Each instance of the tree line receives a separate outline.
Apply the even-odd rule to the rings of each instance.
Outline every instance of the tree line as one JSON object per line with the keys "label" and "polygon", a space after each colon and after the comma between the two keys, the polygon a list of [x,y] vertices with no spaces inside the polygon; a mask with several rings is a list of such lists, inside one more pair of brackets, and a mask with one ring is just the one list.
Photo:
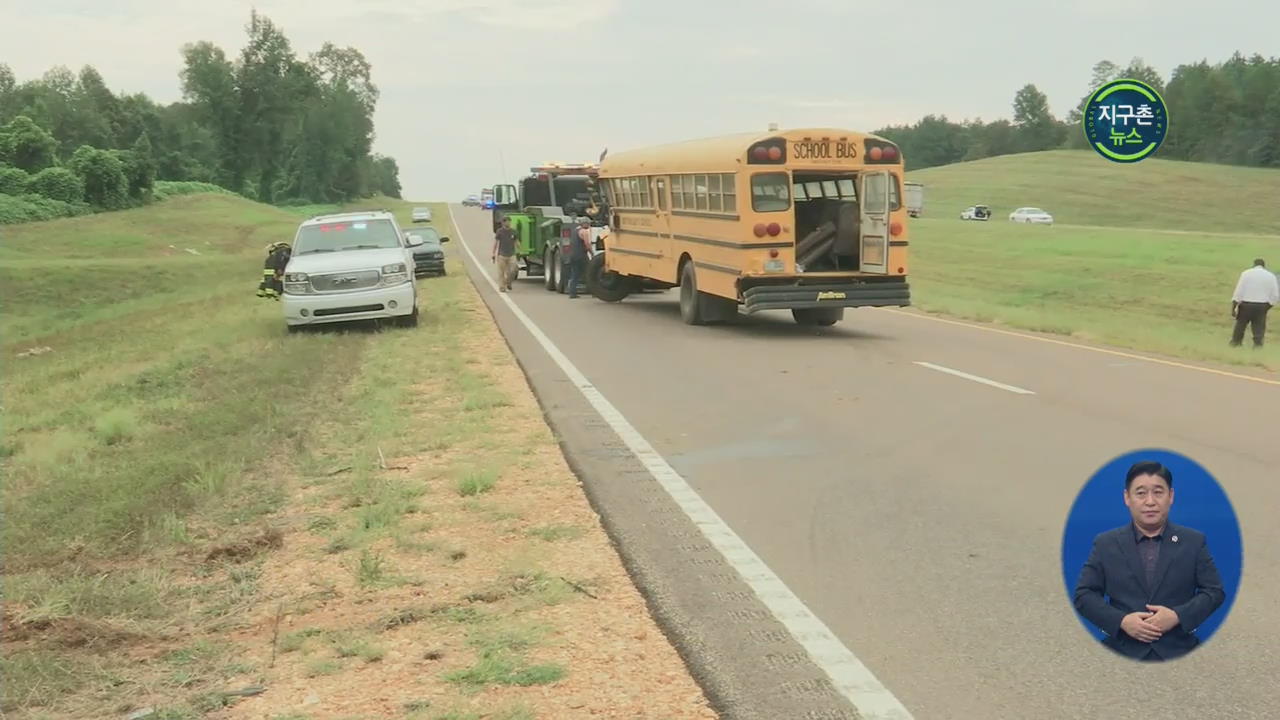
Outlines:
{"label": "tree line", "polygon": [[373,114],[378,98],[369,63],[357,49],[326,44],[303,60],[294,51],[283,30],[255,10],[246,28],[248,41],[235,59],[208,41],[182,46],[182,101],[158,104],[143,93],[113,93],[97,70],[88,65],[76,73],[59,65],[38,79],[19,83],[8,66],[0,63],[0,201],[38,206],[53,216],[137,206],[152,199],[157,181],[211,184],[263,202],[279,204],[337,203],[378,194],[401,197],[396,160],[372,153],[374,135]]}
{"label": "tree line", "polygon": [[1081,123],[1082,113],[1094,88],[1120,77],[1145,81],[1160,92],[1168,109],[1169,124],[1166,139],[1156,155],[1167,159],[1280,168],[1280,59],[1254,55],[1248,58],[1237,52],[1228,61],[1211,65],[1207,60],[1177,66],[1167,81],[1139,57],[1122,67],[1106,59],[1094,65],[1087,89],[1065,119],[1058,119],[1050,112],[1047,96],[1031,83],[1014,94],[1012,119],[951,121],[944,115],[928,115],[912,125],[888,126],[874,132],[900,145],[908,171],[1008,154],[1065,148],[1082,149],[1087,147]]}

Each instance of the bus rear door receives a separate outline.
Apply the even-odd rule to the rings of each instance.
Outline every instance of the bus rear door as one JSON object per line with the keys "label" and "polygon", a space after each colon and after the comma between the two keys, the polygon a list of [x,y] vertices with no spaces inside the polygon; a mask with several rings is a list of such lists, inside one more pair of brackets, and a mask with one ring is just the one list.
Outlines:
{"label": "bus rear door", "polygon": [[888,248],[889,234],[889,184],[891,180],[888,172],[882,171],[861,172],[860,178],[862,186],[860,209],[860,270],[869,273],[887,273]]}

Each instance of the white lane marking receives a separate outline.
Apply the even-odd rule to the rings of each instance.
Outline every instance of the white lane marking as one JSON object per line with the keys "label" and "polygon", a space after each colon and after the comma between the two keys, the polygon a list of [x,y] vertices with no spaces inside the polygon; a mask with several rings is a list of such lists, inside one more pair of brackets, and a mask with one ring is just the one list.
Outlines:
{"label": "white lane marking", "polygon": [[931,369],[1011,392],[1019,394],[1030,395],[1035,395],[1033,391],[999,382],[946,367],[926,362],[915,361],[915,364]]}
{"label": "white lane marking", "polygon": [[660,484],[766,606],[832,681],[836,690],[853,704],[863,720],[913,720],[913,716],[874,675],[741,539],[605,397],[514,302],[509,295],[497,292],[497,284],[467,244],[450,205],[449,210],[460,244],[498,299],[506,305],[656,480]]}

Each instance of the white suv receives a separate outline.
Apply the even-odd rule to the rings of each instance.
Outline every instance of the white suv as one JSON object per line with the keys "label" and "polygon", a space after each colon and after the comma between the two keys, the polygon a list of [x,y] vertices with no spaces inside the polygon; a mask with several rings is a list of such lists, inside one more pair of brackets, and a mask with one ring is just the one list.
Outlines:
{"label": "white suv", "polygon": [[406,238],[392,214],[386,211],[364,211],[313,217],[300,225],[293,244],[291,258],[285,271],[282,303],[290,332],[309,325],[373,319],[395,319],[402,325],[417,326],[417,290],[414,277],[413,241]]}

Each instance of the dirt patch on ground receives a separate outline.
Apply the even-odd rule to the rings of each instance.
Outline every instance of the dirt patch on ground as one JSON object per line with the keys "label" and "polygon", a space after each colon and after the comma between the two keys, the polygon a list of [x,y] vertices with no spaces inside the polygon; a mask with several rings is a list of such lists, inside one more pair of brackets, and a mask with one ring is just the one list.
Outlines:
{"label": "dirt patch on ground", "polygon": [[[247,672],[226,679],[227,688],[263,686],[264,692],[240,699],[209,716],[230,719],[408,718],[708,718],[717,718],[680,658],[654,622],[558,448],[525,379],[469,283],[449,277],[459,284],[454,311],[467,313],[467,330],[448,351],[470,382],[425,381],[415,392],[413,426],[436,429],[425,450],[380,457],[371,472],[335,472],[331,465],[298,482],[287,512],[273,523],[280,535],[248,535],[209,553],[238,562],[271,548],[261,559],[255,608],[229,635]],[[446,433],[469,423],[477,430],[469,436]]]}

